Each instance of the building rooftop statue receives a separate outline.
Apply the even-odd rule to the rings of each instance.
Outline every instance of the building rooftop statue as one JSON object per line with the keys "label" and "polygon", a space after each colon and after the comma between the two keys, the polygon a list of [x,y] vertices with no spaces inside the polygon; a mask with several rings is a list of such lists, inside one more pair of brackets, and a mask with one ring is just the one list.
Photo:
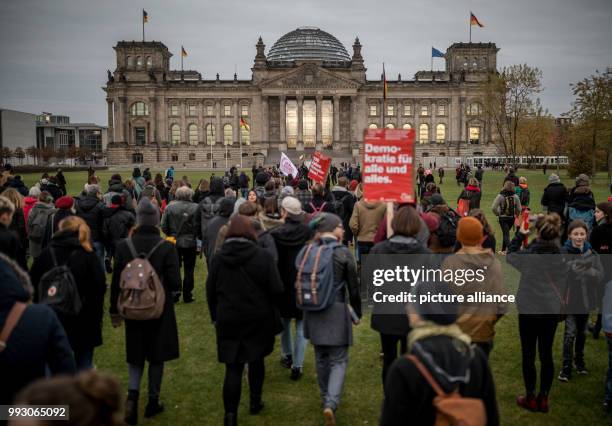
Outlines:
{"label": "building rooftop statue", "polygon": [[267,56],[268,62],[275,63],[282,63],[293,62],[303,60],[318,60],[326,62],[344,64],[350,63],[351,59],[347,51],[340,41],[330,34],[315,27],[301,27],[282,36],[271,48]]}

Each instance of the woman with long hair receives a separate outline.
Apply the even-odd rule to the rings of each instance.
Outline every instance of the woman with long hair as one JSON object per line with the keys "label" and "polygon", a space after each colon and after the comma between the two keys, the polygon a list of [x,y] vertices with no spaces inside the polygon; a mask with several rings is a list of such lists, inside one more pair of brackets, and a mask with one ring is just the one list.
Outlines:
{"label": "woman with long hair", "polygon": [[48,247],[43,250],[40,256],[35,259],[30,272],[31,278],[35,291],[35,300],[40,299],[39,286],[45,273],[60,265],[66,265],[70,270],[74,279],[82,305],[81,309],[77,315],[70,316],[57,312],[60,321],[64,327],[75,356],[77,369],[82,370],[93,368],[94,348],[102,344],[102,325],[104,296],[106,291],[105,274],[92,246],[90,229],[84,220],[77,216],[69,216],[59,222],[58,231],[54,234]]}
{"label": "woman with long hair", "polygon": [[226,366],[223,388],[223,399],[225,411],[225,419],[224,424],[230,426],[237,425],[237,414],[241,391],[244,366],[248,363],[248,380],[250,391],[250,414],[257,414],[263,409],[262,394],[265,375],[264,358],[273,351],[275,335],[282,330],[280,315],[275,305],[275,301],[284,289],[274,260],[264,249],[257,246],[257,235],[250,218],[236,214],[231,221],[222,248],[211,260],[206,286],[207,298],[211,319],[216,328],[218,360]]}
{"label": "woman with long hair", "polygon": [[[21,252],[18,259],[26,259],[26,250],[28,241],[27,236],[26,221],[24,211],[25,201],[24,203],[24,198],[15,188],[8,188],[0,194],[12,202],[15,207],[15,209],[9,229],[17,234],[18,237],[21,244]],[[26,265],[20,265],[23,267]]]}

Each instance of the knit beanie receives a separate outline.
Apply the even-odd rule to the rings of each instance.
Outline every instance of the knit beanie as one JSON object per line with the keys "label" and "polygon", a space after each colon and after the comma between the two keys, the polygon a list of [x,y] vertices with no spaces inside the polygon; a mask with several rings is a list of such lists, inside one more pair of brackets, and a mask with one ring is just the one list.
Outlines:
{"label": "knit beanie", "polygon": [[553,173],[553,174],[550,175],[548,179],[549,183],[559,183],[560,181],[560,179],[558,175]]}
{"label": "knit beanie", "polygon": [[287,196],[288,195],[293,195],[294,193],[293,187],[289,186],[284,186],[281,191],[281,195]]}
{"label": "knit beanie", "polygon": [[586,174],[579,174],[577,178],[576,179],[576,186],[588,186],[589,184],[590,179],[589,178]]}
{"label": "knit beanie", "polygon": [[336,215],[332,213],[319,213],[310,221],[309,226],[310,229],[316,232],[324,233],[325,232],[332,232],[337,227],[342,224],[341,219]]}
{"label": "knit beanie", "polygon": [[437,205],[444,205],[447,203],[446,202],[440,194],[436,193],[430,197],[430,204],[434,206]]}
{"label": "knit beanie", "polygon": [[58,198],[56,202],[55,203],[55,207],[59,209],[65,209],[67,210],[72,208],[74,203],[74,199],[70,196],[63,196],[59,198]]}
{"label": "knit beanie", "polygon": [[439,228],[440,222],[439,216],[433,213],[421,213],[421,217],[427,226],[428,229],[430,233],[434,233]]}
{"label": "knit beanie", "polygon": [[350,183],[349,186],[349,190],[354,192],[358,185],[358,181],[353,179]]}
{"label": "knit beanie", "polygon": [[457,240],[462,244],[466,246],[476,246],[480,244],[483,238],[483,226],[479,220],[474,217],[467,216],[460,219],[458,223],[457,232]]}
{"label": "knit beanie", "polygon": [[263,172],[259,172],[256,176],[255,180],[256,184],[263,186],[269,179],[269,177],[267,173]]}
{"label": "knit beanie", "polygon": [[298,184],[298,188],[301,190],[306,190],[308,187],[308,182],[305,180],[300,180]]}
{"label": "knit beanie", "polygon": [[142,197],[138,205],[136,210],[136,214],[137,224],[141,226],[159,226],[159,210],[151,201],[148,197]]}

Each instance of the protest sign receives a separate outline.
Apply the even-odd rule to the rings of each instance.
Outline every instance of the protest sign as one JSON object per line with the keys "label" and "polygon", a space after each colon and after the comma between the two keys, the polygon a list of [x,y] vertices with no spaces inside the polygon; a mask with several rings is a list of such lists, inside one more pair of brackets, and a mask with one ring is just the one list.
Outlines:
{"label": "protest sign", "polygon": [[413,170],[414,156],[414,145],[415,133],[414,129],[407,130],[399,129],[366,129],[364,140],[363,174],[364,198],[369,201],[379,201],[414,202]]}
{"label": "protest sign", "polygon": [[293,177],[297,177],[298,173],[298,171],[296,167],[289,158],[284,152],[281,153],[280,166],[280,171],[286,176],[290,175]]}
{"label": "protest sign", "polygon": [[326,176],[329,170],[331,163],[331,158],[324,155],[319,152],[315,152],[312,158],[312,162],[310,166],[308,174],[308,178],[316,182],[323,184],[325,183]]}

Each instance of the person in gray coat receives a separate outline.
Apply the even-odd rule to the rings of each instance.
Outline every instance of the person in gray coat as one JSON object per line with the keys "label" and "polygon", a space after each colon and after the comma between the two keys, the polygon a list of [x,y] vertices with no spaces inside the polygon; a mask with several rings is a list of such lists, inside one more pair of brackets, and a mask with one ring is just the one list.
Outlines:
{"label": "person in gray coat", "polygon": [[[197,252],[197,246],[196,239],[200,237],[200,225],[196,215],[198,209],[198,205],[192,201],[193,194],[193,190],[186,186],[178,188],[175,193],[175,198],[166,208],[161,220],[161,227],[163,232],[168,236],[174,237],[175,241],[175,245],[179,260],[179,266],[183,266],[182,294],[184,303],[190,303],[194,301],[193,295],[194,283],[194,275]],[[178,302],[178,293],[175,297],[175,302]]]}
{"label": "person in gray coat", "polygon": [[[348,364],[348,349],[352,344],[352,323],[351,306],[355,316],[355,325],[361,316],[361,304],[359,284],[355,260],[347,247],[341,244],[344,232],[342,221],[337,215],[330,213],[322,213],[311,222],[310,226],[316,233],[314,238],[322,244],[328,244],[334,242],[340,242],[339,246],[333,250],[333,282],[335,294],[335,301],[326,309],[319,311],[304,311],[304,334],[314,345],[317,374],[322,402],[324,408],[323,413],[326,424],[335,424],[335,413],[339,404],[346,371]],[[347,305],[346,294],[348,289],[350,306]]]}

